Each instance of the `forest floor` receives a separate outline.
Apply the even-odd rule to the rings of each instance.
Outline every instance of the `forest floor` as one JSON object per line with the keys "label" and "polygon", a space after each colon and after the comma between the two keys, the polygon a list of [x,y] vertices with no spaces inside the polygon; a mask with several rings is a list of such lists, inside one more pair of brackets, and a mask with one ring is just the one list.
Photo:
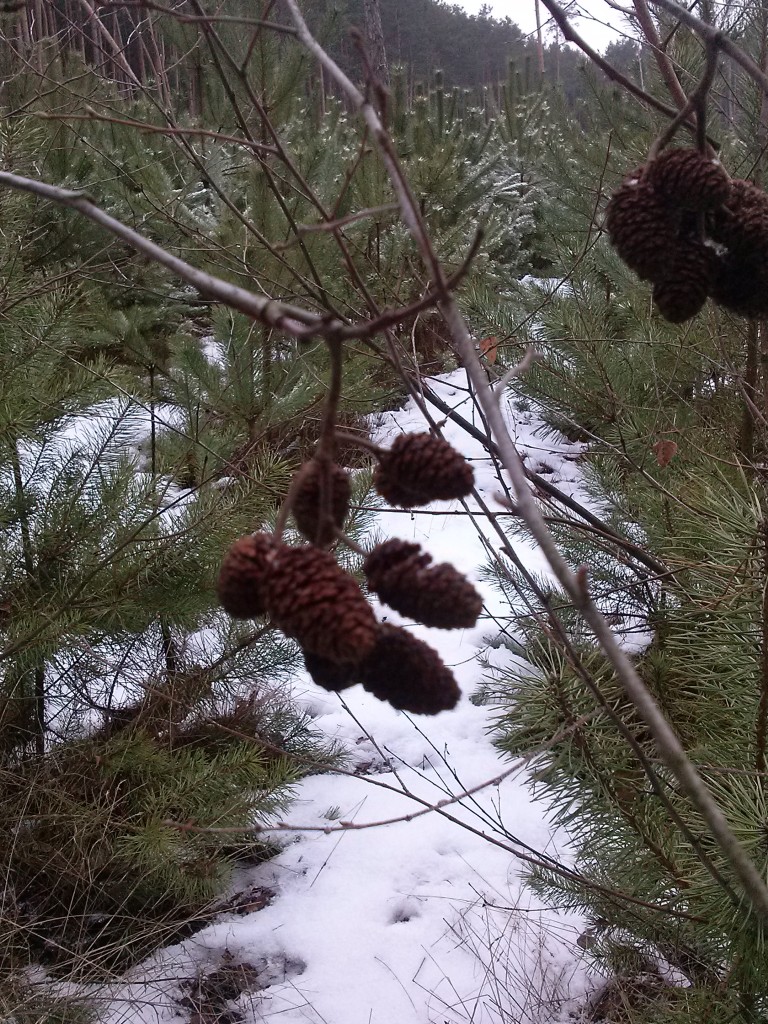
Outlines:
{"label": "forest floor", "polygon": [[[496,639],[511,615],[504,598],[489,582],[487,543],[498,547],[487,519],[465,513],[457,503],[441,503],[420,511],[381,510],[374,529],[382,536],[418,540],[437,562],[448,560],[474,580],[486,599],[483,618],[473,630],[441,631],[409,626],[451,665],[464,693],[458,708],[431,719],[400,713],[356,687],[340,696],[322,691],[304,676],[295,681],[295,697],[310,710],[316,727],[347,750],[349,774],[323,774],[302,780],[287,820],[298,828],[275,834],[283,849],[274,860],[238,873],[231,909],[183,943],[163,950],[136,968],[109,992],[99,1019],[111,1022],[225,1024],[272,1019],[283,1024],[529,1024],[573,1020],[598,980],[589,971],[577,939],[584,926],[579,917],[542,906],[524,886],[525,856],[569,859],[568,841],[549,824],[546,806],[535,799],[526,766],[505,761],[491,742],[494,710],[470,699],[484,676],[513,656]],[[509,423],[531,467],[583,501],[578,462],[579,445],[542,439],[541,421],[521,402],[508,404]],[[496,469],[477,442],[449,420],[444,435],[474,463],[478,490],[493,510],[503,511]],[[430,381],[442,398],[480,428],[462,370]],[[373,427],[378,440],[390,439],[399,431],[425,429],[419,411],[412,405],[380,417]],[[515,541],[516,551],[533,572],[546,572],[540,554],[523,541]],[[439,810],[419,814],[426,805],[448,800]],[[391,621],[402,621],[387,608],[378,610]]]}

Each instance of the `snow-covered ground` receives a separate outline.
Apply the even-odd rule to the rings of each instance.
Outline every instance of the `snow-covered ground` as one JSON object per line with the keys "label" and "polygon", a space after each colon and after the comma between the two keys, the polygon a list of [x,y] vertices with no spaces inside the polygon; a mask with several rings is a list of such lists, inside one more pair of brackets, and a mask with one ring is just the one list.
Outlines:
{"label": "snow-covered ground", "polygon": [[[151,1022],[189,1020],[198,994],[237,968],[250,990],[222,1006],[231,1016],[197,1015],[200,1022],[273,1019],[289,1024],[452,1024],[456,1022],[542,1024],[570,1019],[595,981],[588,974],[577,942],[581,921],[537,904],[523,886],[524,856],[569,858],[565,838],[554,834],[528,785],[525,766],[503,761],[488,735],[492,711],[469,700],[484,671],[478,656],[491,662],[510,655],[487,645],[496,630],[494,617],[508,613],[501,598],[477,573],[488,557],[482,538],[495,539],[486,520],[472,521],[455,502],[413,511],[382,510],[376,523],[381,535],[417,540],[438,562],[448,560],[476,581],[486,600],[485,616],[474,630],[440,631],[411,626],[451,664],[465,694],[457,709],[429,719],[398,713],[357,687],[338,696],[301,679],[295,689],[327,736],[343,742],[350,755],[348,772],[304,779],[280,839],[285,844],[278,858],[241,874],[236,887],[246,894],[242,907],[134,969],[112,993],[103,1020]],[[578,492],[577,445],[549,445],[538,436],[535,416],[508,405],[509,422],[531,465],[570,493]],[[495,469],[477,442],[449,420],[443,434],[473,462],[479,491],[492,509],[502,511]],[[435,390],[467,419],[477,422],[462,371],[431,383]],[[400,431],[425,429],[420,413],[412,405],[383,417],[376,429],[382,444]],[[545,571],[539,553],[520,543],[516,550],[533,571]],[[265,907],[248,911],[248,895]],[[391,621],[401,621],[388,608],[378,610]]]}

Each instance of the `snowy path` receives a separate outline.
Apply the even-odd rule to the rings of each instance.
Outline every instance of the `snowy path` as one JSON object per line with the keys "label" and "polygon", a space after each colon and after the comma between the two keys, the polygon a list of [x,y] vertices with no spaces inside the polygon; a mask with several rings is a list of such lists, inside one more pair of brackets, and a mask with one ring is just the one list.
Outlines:
{"label": "snowy path", "polygon": [[[108,1020],[167,1021],[190,1018],[177,1002],[181,990],[170,980],[247,961],[268,986],[228,1004],[234,1015],[228,1021],[273,1019],[289,1024],[435,1024],[515,1022],[530,1024],[566,1019],[590,984],[576,944],[580,921],[538,906],[520,885],[521,861],[483,836],[557,855],[558,843],[546,821],[543,807],[532,800],[523,771],[446,808],[456,821],[432,812],[404,822],[357,830],[289,833],[280,856],[238,878],[240,888],[263,886],[275,892],[273,902],[257,912],[226,915],[182,945],[166,950],[132,973],[132,983],[117,992]],[[501,597],[480,581],[489,615],[473,630],[448,632],[412,627],[452,665],[465,694],[457,710],[431,718],[409,718],[355,687],[340,698],[307,683],[297,690],[325,734],[344,742],[358,776],[323,775],[305,779],[288,817],[296,825],[337,827],[340,820],[363,824],[414,813],[422,806],[398,791],[403,788],[432,803],[496,777],[506,767],[488,738],[490,711],[468,700],[483,672],[476,656],[506,656],[484,647],[494,631],[493,615],[505,612]],[[376,525],[382,535],[418,540],[437,562],[448,560],[476,581],[486,555],[476,529],[465,515],[445,515],[457,506],[445,503],[422,512],[383,511]],[[548,446],[535,436],[536,418],[508,409],[518,442],[560,487],[578,491],[575,444]],[[478,443],[449,421],[444,435],[474,463],[478,487],[491,508],[499,509],[494,471]],[[435,390],[467,419],[474,419],[461,370],[434,383]],[[384,417],[378,435],[383,441],[402,430],[425,429],[412,405]],[[519,544],[518,551],[530,569],[544,571],[538,552]]]}

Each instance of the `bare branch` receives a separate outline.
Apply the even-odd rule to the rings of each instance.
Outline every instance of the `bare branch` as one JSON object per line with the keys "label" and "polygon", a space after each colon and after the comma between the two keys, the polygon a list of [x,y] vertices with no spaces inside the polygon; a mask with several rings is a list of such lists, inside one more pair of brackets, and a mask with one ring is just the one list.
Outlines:
{"label": "bare branch", "polygon": [[[696,32],[705,41],[713,44],[743,68],[747,74],[768,94],[768,77],[754,60],[729,37],[726,33],[698,17],[686,8],[671,0],[650,0],[654,7],[658,7],[673,15],[689,28]],[[546,4],[550,0],[543,0]]]}
{"label": "bare branch", "polygon": [[634,0],[635,13],[641,29],[654,54],[658,68],[673,100],[681,110],[685,109],[688,103],[687,95],[681,84],[670,59],[662,44],[653,18],[645,0]]}
{"label": "bare branch", "polygon": [[36,118],[66,122],[83,121],[98,121],[126,126],[144,132],[166,136],[177,136],[210,138],[220,142],[227,142],[260,152],[275,155],[277,151],[275,147],[248,139],[220,133],[212,130],[153,125],[147,122],[101,114],[86,104],[84,114],[58,114],[46,111],[31,111]]}
{"label": "bare branch", "polygon": [[706,103],[708,94],[713,82],[717,68],[719,56],[719,48],[710,40],[706,45],[706,62],[704,72],[701,79],[696,88],[678,115],[651,147],[649,157],[653,158],[671,141],[680,125],[686,120],[690,113],[695,113],[697,126],[696,133],[697,145],[700,151],[712,155],[712,149],[707,145],[706,132]]}
{"label": "bare branch", "polygon": [[[297,225],[298,234],[331,232],[347,225],[374,216],[399,210],[396,204],[386,204],[378,206],[359,210],[337,219],[316,224]],[[297,243],[291,242],[281,246],[284,248]]]}
{"label": "bare branch", "polygon": [[532,346],[528,346],[520,363],[510,368],[506,372],[496,385],[495,392],[497,402],[501,401],[504,391],[510,382],[528,371],[532,365],[536,360],[542,357]]}
{"label": "bare branch", "polygon": [[195,268],[103,211],[85,192],[64,189],[6,172],[0,172],[0,184],[33,194],[75,210],[120,238],[138,251],[164,266],[209,298],[223,303],[270,326],[300,338],[318,334],[331,334],[340,324],[297,307],[256,295],[228,282]]}
{"label": "bare branch", "polygon": [[240,24],[267,30],[290,36],[296,36],[296,31],[291,27],[267,20],[238,16],[218,14],[192,15],[184,14],[179,11],[148,0],[117,0],[113,2],[109,0],[99,0],[98,5],[100,9],[145,9],[168,15],[182,23],[218,23]]}
{"label": "bare branch", "polygon": [[[400,204],[402,218],[412,235],[436,287],[441,293],[439,305],[459,356],[476,391],[478,401],[500,453],[501,460],[513,484],[520,513],[559,583],[583,616],[612,666],[625,691],[648,726],[661,756],[690,800],[698,809],[758,913],[768,920],[768,889],[761,874],[732,831],[721,809],[686,753],[680,741],[594,602],[582,574],[574,573],[566,562],[546,524],[528,485],[525,469],[477,354],[470,332],[446,283],[445,276],[432,246],[423,218],[404,175],[392,143],[376,111],[311,35],[295,0],[284,0],[291,14],[300,39],[322,64],[364,118],[373,139],[379,148]],[[554,0],[542,0],[553,15],[569,23]]]}
{"label": "bare branch", "polygon": [[[598,67],[610,78],[647,105],[671,118],[677,117],[677,111],[657,99],[638,86],[615,68],[590,46],[573,27],[564,10],[555,0],[541,0],[549,11],[566,39],[578,46],[593,63]],[[684,125],[692,132],[696,131],[694,121],[689,120]],[[709,140],[711,144],[716,145],[715,140]],[[683,99],[684,104],[688,98]]]}

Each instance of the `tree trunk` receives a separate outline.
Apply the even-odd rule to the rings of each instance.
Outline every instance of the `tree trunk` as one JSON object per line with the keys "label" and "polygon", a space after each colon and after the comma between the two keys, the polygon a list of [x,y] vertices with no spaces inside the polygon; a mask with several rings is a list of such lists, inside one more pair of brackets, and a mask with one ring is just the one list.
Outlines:
{"label": "tree trunk", "polygon": [[364,0],[365,37],[372,68],[377,78],[387,89],[390,83],[389,70],[386,54],[379,0]]}

